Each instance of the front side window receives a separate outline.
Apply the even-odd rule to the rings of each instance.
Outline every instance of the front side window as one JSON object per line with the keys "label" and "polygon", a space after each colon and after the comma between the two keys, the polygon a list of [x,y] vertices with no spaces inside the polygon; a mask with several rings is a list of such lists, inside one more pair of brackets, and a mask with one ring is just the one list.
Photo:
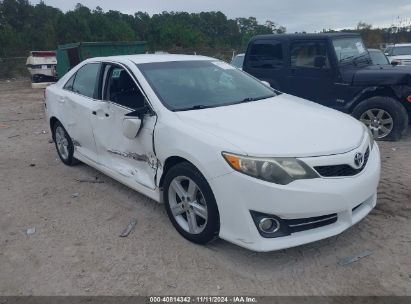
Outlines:
{"label": "front side window", "polygon": [[332,40],[337,59],[340,63],[354,60],[354,59],[364,55],[367,55],[368,53],[365,47],[361,38],[357,37],[351,37],[349,38],[336,38]]}
{"label": "front side window", "polygon": [[98,77],[100,68],[100,63],[91,63],[85,65],[78,70],[75,75],[74,82],[72,86],[72,91],[87,97],[94,98],[96,85],[98,81]]}
{"label": "front side window", "polygon": [[108,72],[107,77],[105,98],[104,99],[115,103],[132,109],[136,109],[140,108],[144,106],[145,100],[144,96],[128,73],[124,68],[115,66],[110,66]]}
{"label": "front side window", "polygon": [[386,48],[384,52],[386,54],[389,56],[392,56],[392,52],[393,48],[394,47],[390,46]]}
{"label": "front side window", "polygon": [[326,47],[326,43],[321,41],[313,41],[309,42],[296,42],[291,44],[291,48],[290,52],[291,56],[291,67],[316,68],[329,67],[329,62]]}
{"label": "front side window", "polygon": [[256,68],[277,68],[283,66],[283,53],[282,44],[274,41],[268,42],[257,42],[251,45],[250,50],[250,54],[248,59],[251,67]]}
{"label": "front side window", "polygon": [[210,61],[182,61],[140,64],[137,65],[142,73],[165,106],[171,110],[176,111],[205,108],[229,105],[244,102],[249,102],[263,99],[275,96],[274,91],[263,84],[259,81],[245,73],[226,63],[219,61]]}

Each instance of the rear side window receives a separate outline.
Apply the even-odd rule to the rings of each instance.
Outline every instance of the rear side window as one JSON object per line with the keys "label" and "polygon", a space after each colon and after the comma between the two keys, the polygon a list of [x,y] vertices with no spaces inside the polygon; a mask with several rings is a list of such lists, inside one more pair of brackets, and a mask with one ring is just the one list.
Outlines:
{"label": "rear side window", "polygon": [[74,81],[76,75],[74,74],[67,82],[64,86],[65,91],[66,90],[73,91],[73,87]]}
{"label": "rear side window", "polygon": [[85,65],[78,70],[75,77],[74,82],[72,86],[72,91],[87,97],[93,98],[97,82],[98,82],[98,78],[100,67],[100,63],[91,63]]}
{"label": "rear side window", "polygon": [[257,42],[251,45],[249,58],[249,63],[250,67],[255,68],[270,68],[281,67],[283,64],[283,55],[282,44],[274,41],[268,42]]}
{"label": "rear side window", "polygon": [[329,67],[329,62],[326,49],[326,43],[324,42],[306,41],[308,42],[300,42],[292,43],[290,52],[291,54],[291,66],[294,67],[317,68],[325,67]]}

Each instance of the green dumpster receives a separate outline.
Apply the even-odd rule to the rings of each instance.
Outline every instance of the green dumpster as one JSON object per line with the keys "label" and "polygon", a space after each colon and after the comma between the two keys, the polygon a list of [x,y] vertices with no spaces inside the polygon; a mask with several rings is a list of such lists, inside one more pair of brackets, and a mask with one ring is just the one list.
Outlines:
{"label": "green dumpster", "polygon": [[79,63],[86,59],[94,57],[119,55],[142,54],[146,52],[146,41],[134,41],[130,42],[83,42],[59,45],[57,51],[57,65],[56,69],[58,79],[65,75],[68,71]]}

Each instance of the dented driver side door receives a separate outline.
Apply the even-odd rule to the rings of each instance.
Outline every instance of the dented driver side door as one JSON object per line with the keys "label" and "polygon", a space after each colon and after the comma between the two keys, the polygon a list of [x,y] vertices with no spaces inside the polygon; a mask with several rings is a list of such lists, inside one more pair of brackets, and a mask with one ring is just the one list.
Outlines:
{"label": "dented driver side door", "polygon": [[157,168],[157,160],[154,155],[153,148],[153,134],[156,121],[156,116],[152,114],[142,114],[142,125],[138,133],[134,139],[130,139],[124,136],[122,130],[123,126],[123,122],[127,114],[131,113],[145,105],[146,101],[144,96],[127,70],[119,65],[107,64],[103,67],[102,86],[102,100],[100,108],[93,117],[92,122],[99,163],[120,177],[133,183],[137,183],[151,189],[156,189],[155,176]]}

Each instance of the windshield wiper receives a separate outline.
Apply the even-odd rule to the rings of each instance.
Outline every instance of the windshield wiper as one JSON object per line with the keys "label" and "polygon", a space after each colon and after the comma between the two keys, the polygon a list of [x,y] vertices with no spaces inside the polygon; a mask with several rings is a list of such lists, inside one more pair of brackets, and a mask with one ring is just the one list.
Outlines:
{"label": "windshield wiper", "polygon": [[343,58],[339,60],[340,63],[349,60],[347,59],[351,59],[355,57],[353,54],[352,56],[350,56]]}
{"label": "windshield wiper", "polygon": [[[354,55],[343,58],[338,61],[341,62],[339,63],[344,62],[348,60],[353,63],[356,64],[356,61],[360,58],[367,55],[368,54],[366,51],[365,53],[357,55]],[[348,59],[353,59],[351,60]]]}
{"label": "windshield wiper", "polygon": [[256,97],[248,97],[238,102],[229,103],[225,104],[207,105],[196,105],[184,108],[178,109],[173,110],[175,111],[182,111],[197,110],[211,108],[223,106],[228,106],[230,105],[244,103],[249,102],[266,99],[269,98],[276,96],[277,95],[266,95],[268,96]]}
{"label": "windshield wiper", "polygon": [[234,103],[235,104],[245,103],[248,102],[261,100],[270,98],[276,96],[274,95],[266,95],[268,96],[256,97],[249,97],[245,98],[242,100],[238,102]]}
{"label": "windshield wiper", "polygon": [[179,109],[175,109],[175,111],[183,111],[196,110],[210,108],[215,106],[201,105],[195,105],[193,106],[192,106],[184,108]]}
{"label": "windshield wiper", "polygon": [[[355,57],[353,61],[355,64],[359,62],[363,62],[364,60],[359,61],[359,59],[369,54],[370,53],[366,52],[364,53],[359,55]],[[368,58],[367,57],[366,62],[371,62],[371,60],[372,59]]]}

